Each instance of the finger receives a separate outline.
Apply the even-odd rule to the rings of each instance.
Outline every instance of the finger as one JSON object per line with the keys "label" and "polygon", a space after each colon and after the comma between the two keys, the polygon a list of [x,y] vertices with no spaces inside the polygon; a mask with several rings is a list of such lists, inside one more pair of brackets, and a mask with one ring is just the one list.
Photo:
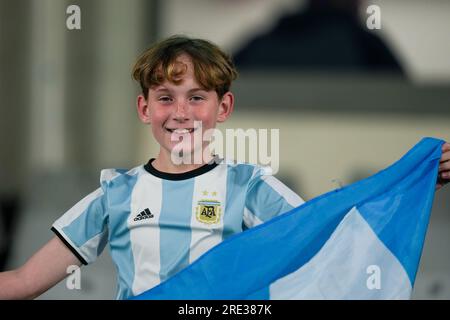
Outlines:
{"label": "finger", "polygon": [[448,172],[445,172],[438,174],[438,177],[437,184],[443,185],[442,186],[450,182],[450,173]]}
{"label": "finger", "polygon": [[438,184],[436,184],[435,191],[440,190],[443,186],[444,185]]}
{"label": "finger", "polygon": [[440,162],[444,162],[450,160],[450,151],[446,151],[448,152],[443,152],[441,157]]}
{"label": "finger", "polygon": [[443,152],[448,151],[450,151],[450,143],[447,142],[442,145],[442,150]]}
{"label": "finger", "polygon": [[440,163],[438,170],[438,172],[444,172],[444,173],[446,172],[450,173],[450,161],[448,161]]}

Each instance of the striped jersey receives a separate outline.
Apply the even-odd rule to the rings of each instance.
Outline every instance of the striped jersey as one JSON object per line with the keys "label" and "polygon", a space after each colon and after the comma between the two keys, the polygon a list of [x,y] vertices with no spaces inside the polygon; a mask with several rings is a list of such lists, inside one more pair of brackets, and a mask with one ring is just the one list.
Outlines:
{"label": "striped jersey", "polygon": [[189,172],[178,174],[160,172],[152,166],[152,158],[148,163],[129,170],[105,169],[101,171],[100,187],[85,197],[53,223],[52,230],[67,245],[83,264],[93,263],[108,243],[113,262],[117,271],[117,299],[126,299],[141,293],[159,284],[190,264],[207,251],[227,238],[301,205],[304,201],[296,194],[272,175],[269,168],[245,163],[238,163],[216,158],[215,160]]}

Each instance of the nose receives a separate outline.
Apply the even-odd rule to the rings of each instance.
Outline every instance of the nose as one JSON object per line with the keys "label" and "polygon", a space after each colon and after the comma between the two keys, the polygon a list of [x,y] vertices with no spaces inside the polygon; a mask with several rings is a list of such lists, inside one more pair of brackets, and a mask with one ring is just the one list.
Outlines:
{"label": "nose", "polygon": [[176,106],[176,107],[174,115],[174,119],[178,121],[184,121],[189,120],[187,106],[185,102],[181,101],[179,101]]}

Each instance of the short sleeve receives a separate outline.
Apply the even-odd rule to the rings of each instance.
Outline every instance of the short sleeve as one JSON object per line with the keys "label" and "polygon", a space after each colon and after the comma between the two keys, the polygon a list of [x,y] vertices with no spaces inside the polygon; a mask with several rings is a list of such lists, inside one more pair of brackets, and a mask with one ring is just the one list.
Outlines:
{"label": "short sleeve", "polygon": [[105,193],[103,188],[98,188],[80,201],[52,224],[52,231],[61,239],[83,264],[89,264],[95,261],[97,257],[101,254],[107,242],[108,236],[107,219],[105,207]]}
{"label": "short sleeve", "polygon": [[274,217],[286,212],[304,203],[304,200],[279,180],[272,175],[270,167],[255,167],[254,173],[249,183],[247,191],[243,220],[246,227],[250,228],[267,221]]}

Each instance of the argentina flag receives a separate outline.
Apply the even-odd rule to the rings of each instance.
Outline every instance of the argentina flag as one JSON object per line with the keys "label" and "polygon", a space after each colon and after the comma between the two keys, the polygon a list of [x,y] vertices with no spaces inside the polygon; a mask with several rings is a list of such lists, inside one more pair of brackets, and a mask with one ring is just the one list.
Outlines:
{"label": "argentina flag", "polygon": [[421,255],[433,201],[440,157],[443,141],[426,137],[398,161],[386,169],[370,177],[313,199],[300,206],[265,223],[227,239],[206,253],[189,266],[161,284],[139,295],[134,299],[362,299],[410,299]]}

